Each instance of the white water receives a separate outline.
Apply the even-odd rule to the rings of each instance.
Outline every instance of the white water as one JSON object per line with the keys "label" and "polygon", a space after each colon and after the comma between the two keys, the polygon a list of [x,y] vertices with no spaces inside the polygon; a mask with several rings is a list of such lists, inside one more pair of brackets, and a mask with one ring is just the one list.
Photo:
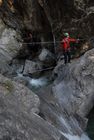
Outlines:
{"label": "white water", "polygon": [[28,79],[26,80],[30,83],[28,84],[37,88],[38,87],[39,87],[47,85],[47,84],[49,80],[45,77],[37,78],[38,79],[27,77],[29,76],[24,77],[23,74],[19,73],[17,73],[17,75],[18,77]]}
{"label": "white water", "polygon": [[64,133],[60,131],[68,140],[90,140],[86,134],[84,132],[81,136],[81,137],[77,135],[73,135],[71,131],[71,127],[69,125],[61,115],[59,118],[59,119],[64,126],[65,124],[66,129],[67,127],[68,133]]}
{"label": "white water", "polygon": [[82,133],[81,140],[90,140],[90,139],[87,135],[83,134]]}
{"label": "white water", "polygon": [[48,80],[46,78],[42,77],[43,78],[33,79],[32,79],[29,81],[30,85],[37,87],[44,86],[47,84]]}
{"label": "white water", "polygon": [[68,140],[90,140],[86,134],[82,134],[81,137],[80,137],[76,135],[72,135],[61,132]]}
{"label": "white water", "polygon": [[71,132],[71,128],[62,116],[60,116],[59,119],[62,124],[66,127],[69,133],[73,133]]}

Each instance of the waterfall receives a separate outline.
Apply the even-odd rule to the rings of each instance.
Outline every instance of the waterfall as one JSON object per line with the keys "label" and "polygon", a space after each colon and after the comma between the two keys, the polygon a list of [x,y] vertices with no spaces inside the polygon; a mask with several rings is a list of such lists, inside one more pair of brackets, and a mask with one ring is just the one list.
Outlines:
{"label": "waterfall", "polygon": [[68,140],[91,140],[89,138],[85,133],[81,135],[81,137],[76,135],[72,135],[61,132],[63,136],[64,135]]}
{"label": "waterfall", "polygon": [[90,138],[87,138],[89,137],[85,134],[82,134],[81,139],[82,140],[90,140]]}
{"label": "waterfall", "polygon": [[71,128],[66,121],[61,115],[59,118],[59,119],[61,123],[65,126],[68,132],[68,133],[72,133],[71,130]]}
{"label": "waterfall", "polygon": [[90,140],[86,134],[84,132],[81,136],[81,137],[77,135],[74,135],[71,130],[73,129],[70,127],[70,126],[62,116],[60,116],[59,119],[63,125],[67,128],[67,132],[69,133],[65,133],[60,131],[62,134],[63,135],[69,140]]}

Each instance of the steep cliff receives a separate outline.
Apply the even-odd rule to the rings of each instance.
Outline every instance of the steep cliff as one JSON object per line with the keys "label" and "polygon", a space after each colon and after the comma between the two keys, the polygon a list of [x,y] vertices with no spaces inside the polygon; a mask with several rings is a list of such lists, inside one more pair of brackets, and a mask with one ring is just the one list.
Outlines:
{"label": "steep cliff", "polygon": [[[91,0],[69,0],[65,0],[59,1],[61,0],[56,1],[44,0],[38,0],[34,1],[34,0],[19,1],[17,0],[12,3],[13,9],[11,7],[8,3],[9,0],[5,1],[4,1],[1,7],[1,12],[3,13],[1,16],[6,23],[7,21],[7,24],[11,25],[17,29],[18,28],[27,28],[37,32],[41,34],[45,34],[45,32],[50,35],[54,34],[56,37],[57,38],[61,37],[63,31],[67,31],[71,33],[72,35],[76,36],[80,36],[84,37],[84,38],[93,36],[94,34],[93,32],[94,28],[93,24],[94,10],[94,2]],[[8,11],[4,11],[5,8]]]}

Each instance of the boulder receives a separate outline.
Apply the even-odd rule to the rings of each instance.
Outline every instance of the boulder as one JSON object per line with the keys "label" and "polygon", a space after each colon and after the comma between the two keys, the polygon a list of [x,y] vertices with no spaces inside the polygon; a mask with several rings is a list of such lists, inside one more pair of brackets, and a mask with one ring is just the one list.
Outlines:
{"label": "boulder", "polygon": [[0,76],[0,139],[5,140],[12,140],[10,139],[17,140],[45,140],[60,140],[61,136],[63,140],[68,140],[63,138],[66,138],[59,132],[59,130],[46,121],[41,118],[38,114],[39,113],[39,109],[40,102],[38,96],[34,94],[34,93],[24,86],[23,85],[10,80],[11,79],[6,78],[1,75]]}
{"label": "boulder", "polygon": [[26,59],[23,73],[23,75],[30,75],[32,77],[39,77],[42,71],[42,63],[37,61],[38,62],[27,60]]}
{"label": "boulder", "polygon": [[27,88],[21,84],[13,81],[0,75],[0,97],[6,99],[6,105],[9,101],[9,106],[7,106],[7,110],[11,105],[15,106],[15,109],[19,107],[19,110],[21,110],[28,114],[29,111],[29,114],[32,114],[32,112],[38,112],[38,108],[40,103],[39,100],[39,98],[31,91]]}
{"label": "boulder", "polygon": [[39,56],[39,60],[44,63],[42,64],[46,67],[47,67],[51,66],[55,64],[55,58],[53,54],[48,50],[44,48],[44,50],[43,48]]}

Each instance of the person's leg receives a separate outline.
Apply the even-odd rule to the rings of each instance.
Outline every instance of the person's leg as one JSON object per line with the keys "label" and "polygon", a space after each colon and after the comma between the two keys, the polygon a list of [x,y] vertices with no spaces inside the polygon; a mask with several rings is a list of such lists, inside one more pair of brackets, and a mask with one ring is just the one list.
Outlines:
{"label": "person's leg", "polygon": [[71,59],[71,52],[69,50],[67,53],[68,59],[68,63],[70,63]]}
{"label": "person's leg", "polygon": [[64,52],[64,62],[66,65],[67,61],[67,52]]}

